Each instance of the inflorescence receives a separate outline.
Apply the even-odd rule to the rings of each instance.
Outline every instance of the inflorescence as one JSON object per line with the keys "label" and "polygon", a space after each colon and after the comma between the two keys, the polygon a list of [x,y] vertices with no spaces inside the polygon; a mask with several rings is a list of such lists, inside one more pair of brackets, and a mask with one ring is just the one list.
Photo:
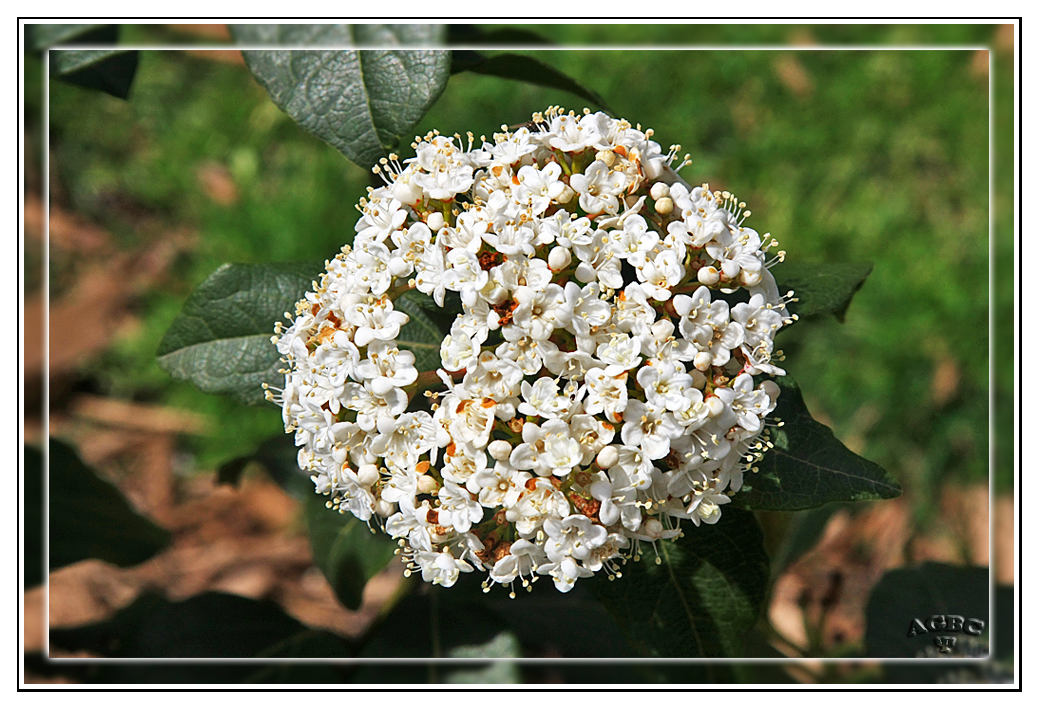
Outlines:
{"label": "inflorescence", "polygon": [[[611,577],[646,544],[680,535],[679,519],[712,525],[767,447],[765,420],[776,404],[779,387],[765,376],[784,374],[773,346],[776,331],[793,320],[768,268],[784,257],[767,253],[777,242],[743,225],[750,212],[731,193],[687,186],[676,174],[677,145],[664,154],[650,131],[587,109],[580,117],[553,107],[524,126],[479,141],[431,133],[412,144],[417,156],[401,163],[395,155],[374,169],[386,183],[361,201],[353,247],[346,246],[273,337],[286,363],[284,389],[268,388],[299,448],[299,463],[332,507],[375,525],[397,540],[409,570],[436,584],[452,586],[461,572],[484,571],[490,583],[527,587],[540,576],[550,576],[561,592],[601,570]],[[422,293],[430,309],[455,304],[459,312],[439,347],[439,370],[418,372],[414,345],[401,336],[410,317],[394,304],[410,292]]]}

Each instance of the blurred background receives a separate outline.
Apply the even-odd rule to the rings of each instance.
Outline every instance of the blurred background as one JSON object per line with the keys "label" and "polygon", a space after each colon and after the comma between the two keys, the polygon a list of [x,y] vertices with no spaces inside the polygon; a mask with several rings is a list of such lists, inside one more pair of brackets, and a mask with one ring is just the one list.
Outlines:
{"label": "blurred background", "polygon": [[[886,572],[927,562],[994,569],[998,584],[1013,584],[1012,411],[1012,26],[991,25],[838,26],[531,25],[558,48],[527,52],[604,96],[613,114],[654,129],[660,144],[680,143],[693,162],[680,173],[689,182],[735,192],[754,212],[747,225],[778,238],[790,261],[872,262],[875,268],[845,316],[803,322],[778,338],[812,413],[854,451],[884,466],[904,487],[898,500],[831,506],[812,512],[760,514],[775,574],[761,635],[765,656],[836,658],[865,656],[868,597]],[[369,174],[296,126],[252,79],[237,51],[189,48],[231,41],[223,25],[123,25],[119,43],[188,46],[187,51],[143,51],[128,101],[51,80],[49,169],[42,165],[43,70],[40,52],[26,53],[26,442],[43,444],[43,380],[50,377],[50,433],[75,447],[83,461],[120,489],[136,510],[173,533],[173,545],[144,564],[124,567],[89,559],[50,574],[51,629],[73,629],[103,622],[149,593],[180,601],[211,590],[275,603],[294,620],[350,638],[362,635],[399,589],[399,569],[374,577],[357,612],[342,607],[310,560],[299,501],[253,466],[237,487],[217,484],[216,470],[282,431],[277,408],[248,408],[172,380],[156,366],[156,345],[192,290],[222,263],[329,258],[351,239]],[[415,131],[489,134],[553,103],[580,111],[585,104],[572,94],[474,74],[458,74]],[[44,589],[26,591],[25,651],[35,658],[27,683],[84,679],[42,660]],[[878,663],[784,665],[785,682],[857,682],[886,679]],[[994,217],[995,379],[989,382],[990,209]],[[43,263],[42,170],[50,170],[50,261]],[[43,269],[50,273],[50,363],[43,370]],[[658,50],[708,43],[783,46],[783,50]],[[993,91],[994,205],[989,194],[990,81]],[[994,454],[993,551],[990,556],[989,448]],[[525,669],[523,681],[572,680]],[[556,648],[527,647],[528,656],[566,655]],[[994,397],[996,441],[991,442],[987,415]],[[76,653],[51,643],[51,657]],[[617,43],[646,49],[593,49]]]}

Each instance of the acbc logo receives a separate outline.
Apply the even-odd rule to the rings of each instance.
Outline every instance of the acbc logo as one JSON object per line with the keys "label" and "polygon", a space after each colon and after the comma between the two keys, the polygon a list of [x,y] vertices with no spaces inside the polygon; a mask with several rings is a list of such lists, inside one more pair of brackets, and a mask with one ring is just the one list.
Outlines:
{"label": "acbc logo", "polygon": [[940,632],[957,633],[963,632],[974,636],[981,635],[985,628],[985,622],[978,619],[966,619],[962,616],[954,615],[936,615],[929,617],[925,623],[918,618],[913,619],[908,634],[908,638],[924,633],[936,633]]}
{"label": "acbc logo", "polygon": [[[909,638],[924,633],[933,633],[946,632],[947,634],[964,632],[973,636],[981,635],[985,627],[985,622],[977,619],[966,619],[962,616],[956,615],[936,615],[929,617],[925,623],[916,618],[912,621],[908,634]],[[951,653],[956,645],[956,636],[944,635],[934,637],[933,642],[940,652],[946,654]]]}

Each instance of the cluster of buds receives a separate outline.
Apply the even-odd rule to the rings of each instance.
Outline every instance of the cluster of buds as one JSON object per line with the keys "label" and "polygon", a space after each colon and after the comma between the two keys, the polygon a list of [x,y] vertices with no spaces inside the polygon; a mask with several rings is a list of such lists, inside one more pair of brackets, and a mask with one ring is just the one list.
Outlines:
{"label": "cluster of buds", "polygon": [[[780,389],[767,376],[782,374],[773,345],[776,331],[793,320],[768,268],[784,255],[767,255],[776,242],[743,225],[750,212],[730,193],[688,187],[676,174],[677,145],[664,154],[649,131],[600,113],[567,114],[554,107],[524,126],[475,141],[432,133],[414,142],[415,157],[402,163],[394,156],[374,169],[387,183],[362,200],[353,245],[343,249],[273,339],[286,362],[284,389],[268,388],[268,397],[282,406],[286,430],[295,434],[300,464],[332,507],[378,526],[398,541],[409,571],[447,587],[463,572],[482,571],[490,584],[530,586],[539,576],[550,576],[561,592],[598,571],[613,577],[641,545],[680,535],[680,520],[713,525],[769,443],[764,433]],[[420,373],[401,300],[418,297],[434,310],[454,303],[458,312],[439,346],[440,367]]]}

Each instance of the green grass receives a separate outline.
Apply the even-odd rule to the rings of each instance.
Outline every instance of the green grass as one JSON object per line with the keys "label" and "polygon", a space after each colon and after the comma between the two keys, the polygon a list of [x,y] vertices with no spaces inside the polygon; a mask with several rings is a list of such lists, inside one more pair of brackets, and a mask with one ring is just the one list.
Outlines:
{"label": "green grass", "polygon": [[[601,93],[618,115],[655,129],[660,144],[681,143],[693,162],[681,172],[687,181],[735,191],[754,210],[748,224],[779,239],[789,258],[804,261],[873,261],[874,271],[841,324],[833,320],[801,323],[782,337],[789,371],[800,380],[812,410],[866,455],[892,471],[923,505],[943,480],[984,480],[987,474],[988,349],[988,83],[974,72],[972,51],[647,51],[547,51],[530,53]],[[261,261],[330,257],[350,238],[368,174],[298,128],[276,109],[242,67],[222,65],[175,52],[150,52],[144,56],[128,103],[52,81],[50,102],[55,166],[70,208],[99,222],[129,246],[162,236],[135,232],[135,222],[110,209],[115,194],[170,226],[187,226],[198,233],[198,247],[165,284],[143,300],[145,328],[96,363],[97,377],[120,396],[146,397],[207,412],[224,424],[218,436],[191,441],[202,465],[213,466],[281,428],[276,408],[249,410],[170,381],[154,364],[154,347],[191,289],[223,261]],[[574,96],[520,83],[464,74],[455,76],[416,131],[493,133],[502,124],[520,123],[551,103],[582,109]],[[567,25],[532,27],[559,43],[785,42],[792,28],[636,26],[619,35],[616,27]],[[833,27],[831,38],[849,43],[982,42],[992,38],[991,27]],[[228,168],[242,196],[237,204],[223,208],[205,197],[195,174],[200,165],[212,162]],[[936,368],[950,360],[960,379],[955,396],[940,404],[931,395]],[[798,66],[809,88],[797,94],[782,77]],[[998,222],[1001,259],[1010,256],[1010,221]],[[998,482],[1010,486],[1010,443],[1003,446]],[[997,303],[1010,309],[1010,284],[1005,273]],[[998,85],[998,110],[1008,111],[1009,85]],[[1006,402],[1011,390],[1010,375],[1002,370],[998,382]]]}

